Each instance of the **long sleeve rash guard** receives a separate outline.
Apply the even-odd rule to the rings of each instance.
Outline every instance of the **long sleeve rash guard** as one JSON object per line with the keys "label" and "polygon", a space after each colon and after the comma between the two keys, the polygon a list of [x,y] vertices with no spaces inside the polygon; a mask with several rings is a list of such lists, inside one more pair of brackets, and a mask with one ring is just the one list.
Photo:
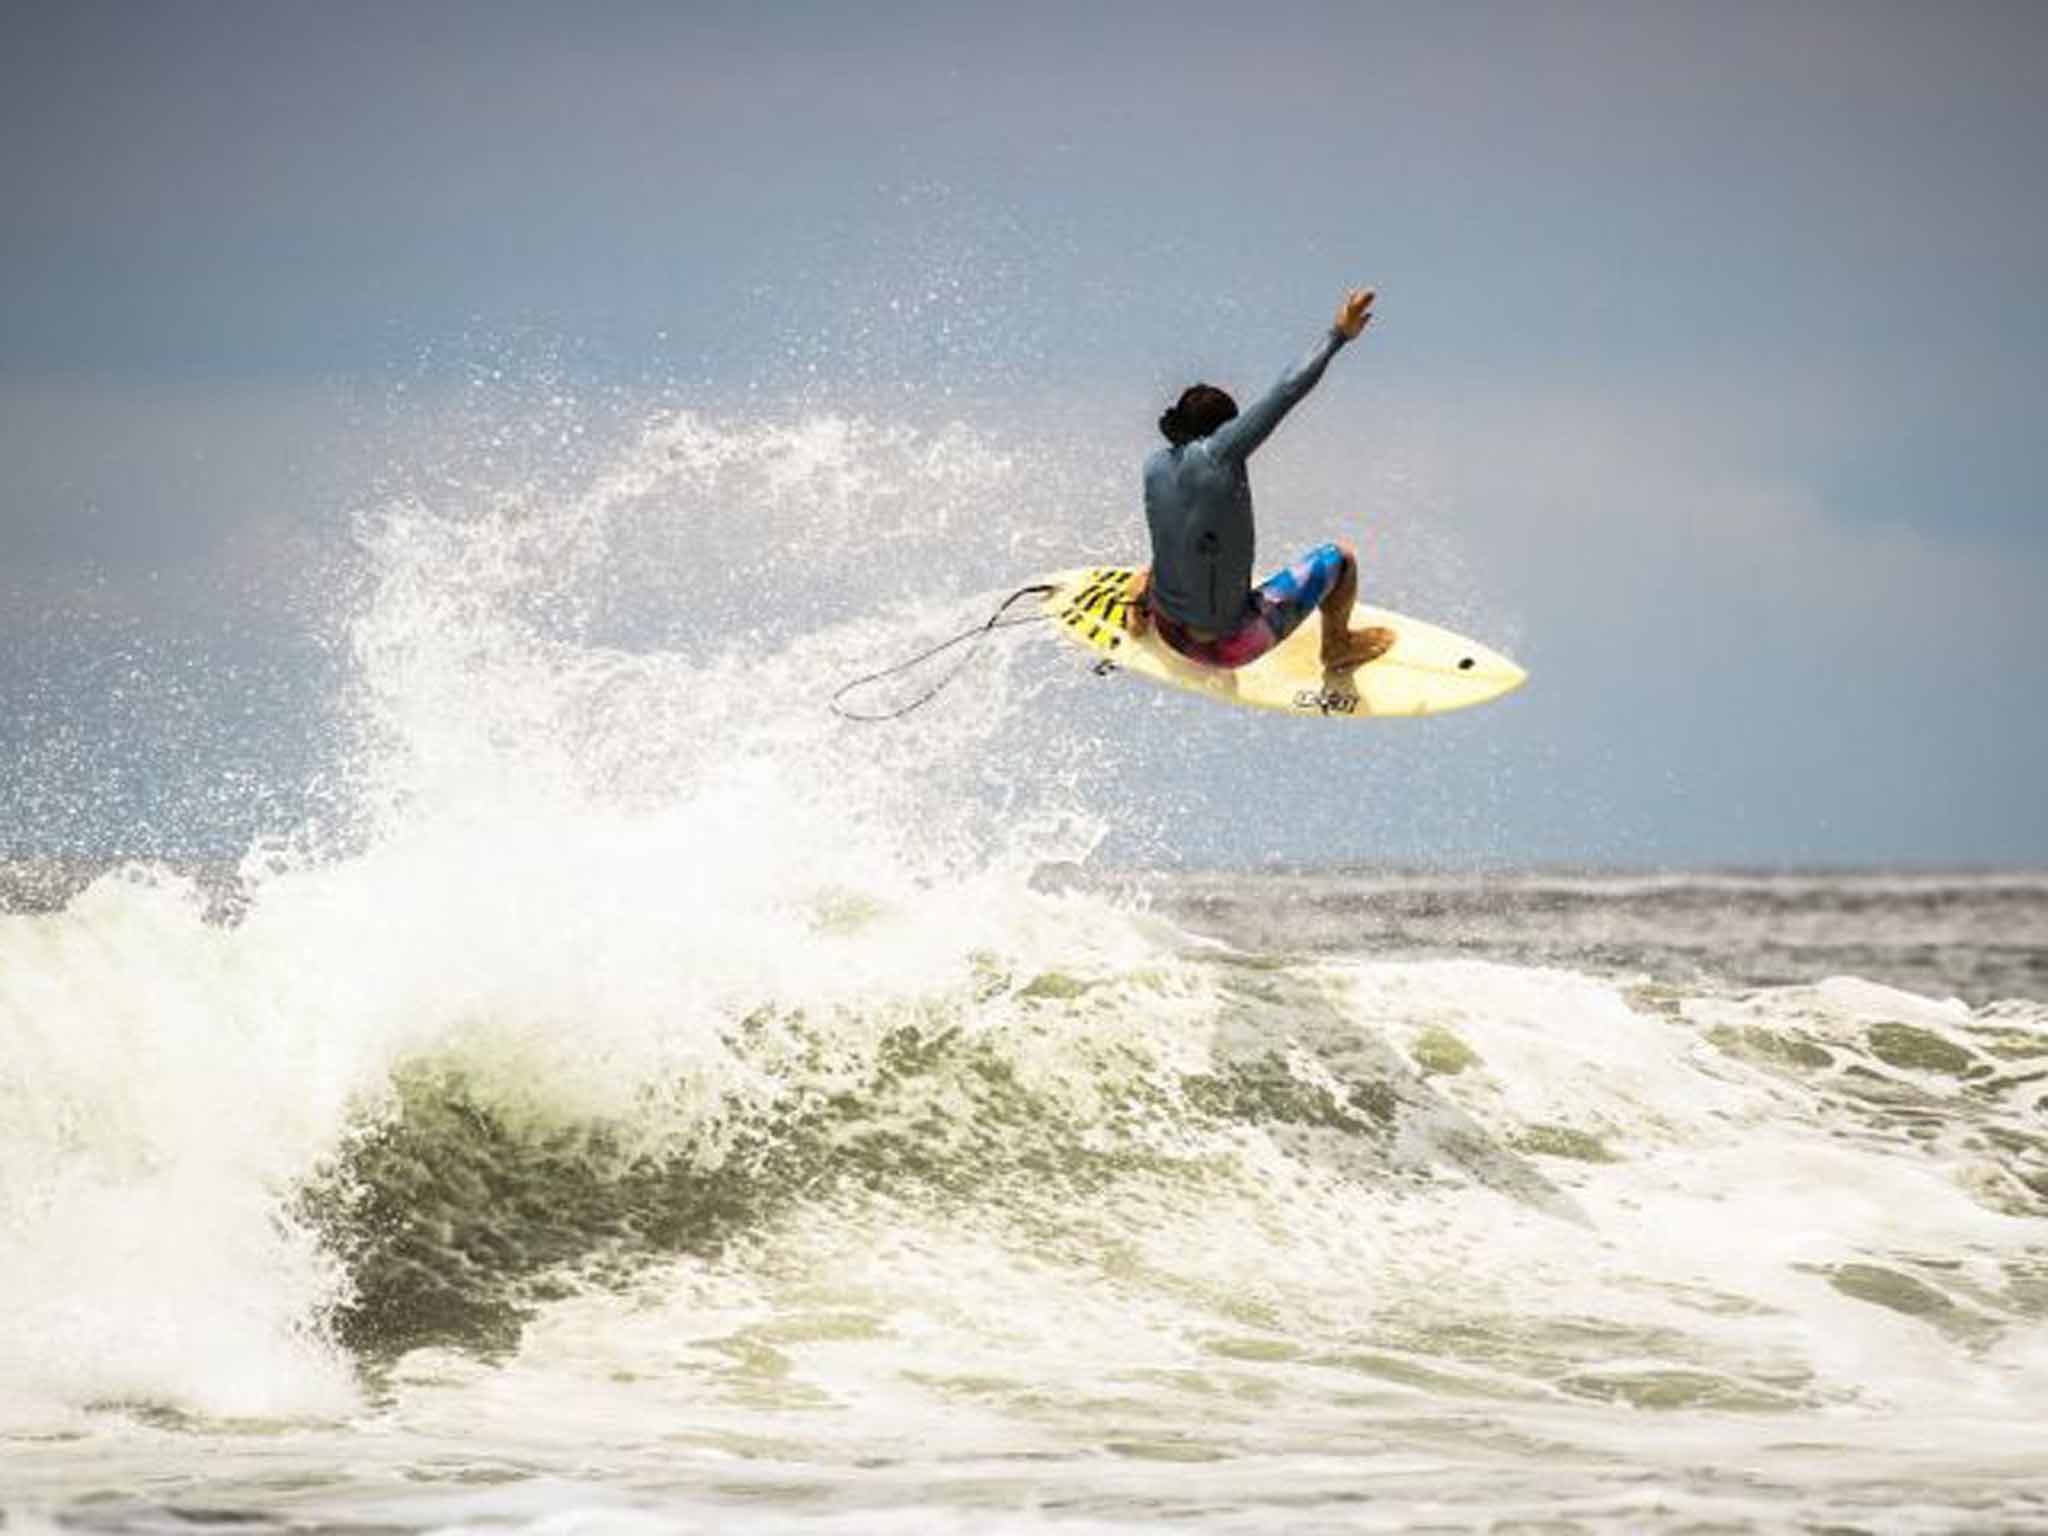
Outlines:
{"label": "long sleeve rash guard", "polygon": [[1144,466],[1144,499],[1152,547],[1151,602],[1166,615],[1193,629],[1219,633],[1230,630],[1243,615],[1251,589],[1255,531],[1246,459],[1319,381],[1328,363],[1347,338],[1333,328],[1262,396],[1210,436],[1155,452]]}

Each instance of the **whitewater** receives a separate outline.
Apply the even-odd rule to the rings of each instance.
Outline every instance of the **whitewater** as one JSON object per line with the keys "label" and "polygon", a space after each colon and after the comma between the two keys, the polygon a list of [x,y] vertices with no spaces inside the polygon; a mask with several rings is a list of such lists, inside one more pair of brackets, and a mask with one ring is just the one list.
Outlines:
{"label": "whitewater", "polygon": [[[934,703],[890,727],[834,720],[829,687],[983,617],[1013,574],[1126,554],[1125,532],[1018,500],[1044,486],[1098,511],[1125,493],[962,427],[671,411],[579,448],[555,400],[514,431],[489,423],[353,523],[331,622],[347,661],[304,825],[216,861],[14,867],[0,919],[0,1516],[16,1531],[502,1532],[1211,1530],[1596,1532],[2048,1530],[2048,874],[1578,874],[1167,866],[1102,856],[1111,828],[1173,828],[1174,783],[1131,773],[1130,707],[1043,637],[1003,635]],[[1146,697],[1206,743],[1275,728]],[[900,573],[962,569],[935,603]]]}

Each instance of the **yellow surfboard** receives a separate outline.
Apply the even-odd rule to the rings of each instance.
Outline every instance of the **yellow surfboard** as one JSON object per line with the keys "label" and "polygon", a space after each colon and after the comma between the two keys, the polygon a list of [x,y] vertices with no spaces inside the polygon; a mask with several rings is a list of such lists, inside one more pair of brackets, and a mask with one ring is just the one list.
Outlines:
{"label": "yellow surfboard", "polygon": [[1224,702],[1300,715],[1350,719],[1437,714],[1494,700],[1523,685],[1527,672],[1502,654],[1442,628],[1361,603],[1353,610],[1352,627],[1385,626],[1396,631],[1395,645],[1381,657],[1351,672],[1326,672],[1319,663],[1321,614],[1313,614],[1267,656],[1234,671],[1205,667],[1179,656],[1150,631],[1133,638],[1124,626],[1136,571],[1130,568],[1090,568],[1061,572],[1045,579],[1054,589],[1041,605],[1063,637],[1095,655],[1098,671],[1122,670]]}

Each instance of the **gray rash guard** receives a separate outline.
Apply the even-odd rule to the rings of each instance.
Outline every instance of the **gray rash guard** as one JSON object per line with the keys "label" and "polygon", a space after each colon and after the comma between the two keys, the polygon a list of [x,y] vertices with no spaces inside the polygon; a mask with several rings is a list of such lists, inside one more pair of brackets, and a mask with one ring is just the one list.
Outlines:
{"label": "gray rash guard", "polygon": [[1228,631],[1243,617],[1252,585],[1255,533],[1246,459],[1315,385],[1346,338],[1333,328],[1309,353],[1287,370],[1270,390],[1210,436],[1155,452],[1144,467],[1144,497],[1152,548],[1151,604],[1169,617],[1193,629],[1217,633]]}

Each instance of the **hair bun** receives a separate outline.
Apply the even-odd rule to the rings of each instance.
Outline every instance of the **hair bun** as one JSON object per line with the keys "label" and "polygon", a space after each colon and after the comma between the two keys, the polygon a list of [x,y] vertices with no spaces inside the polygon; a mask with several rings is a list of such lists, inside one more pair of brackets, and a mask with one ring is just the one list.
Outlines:
{"label": "hair bun", "polygon": [[1237,406],[1228,393],[1212,385],[1198,382],[1184,391],[1174,405],[1161,415],[1158,425],[1162,433],[1172,445],[1178,446],[1209,436],[1237,414]]}

